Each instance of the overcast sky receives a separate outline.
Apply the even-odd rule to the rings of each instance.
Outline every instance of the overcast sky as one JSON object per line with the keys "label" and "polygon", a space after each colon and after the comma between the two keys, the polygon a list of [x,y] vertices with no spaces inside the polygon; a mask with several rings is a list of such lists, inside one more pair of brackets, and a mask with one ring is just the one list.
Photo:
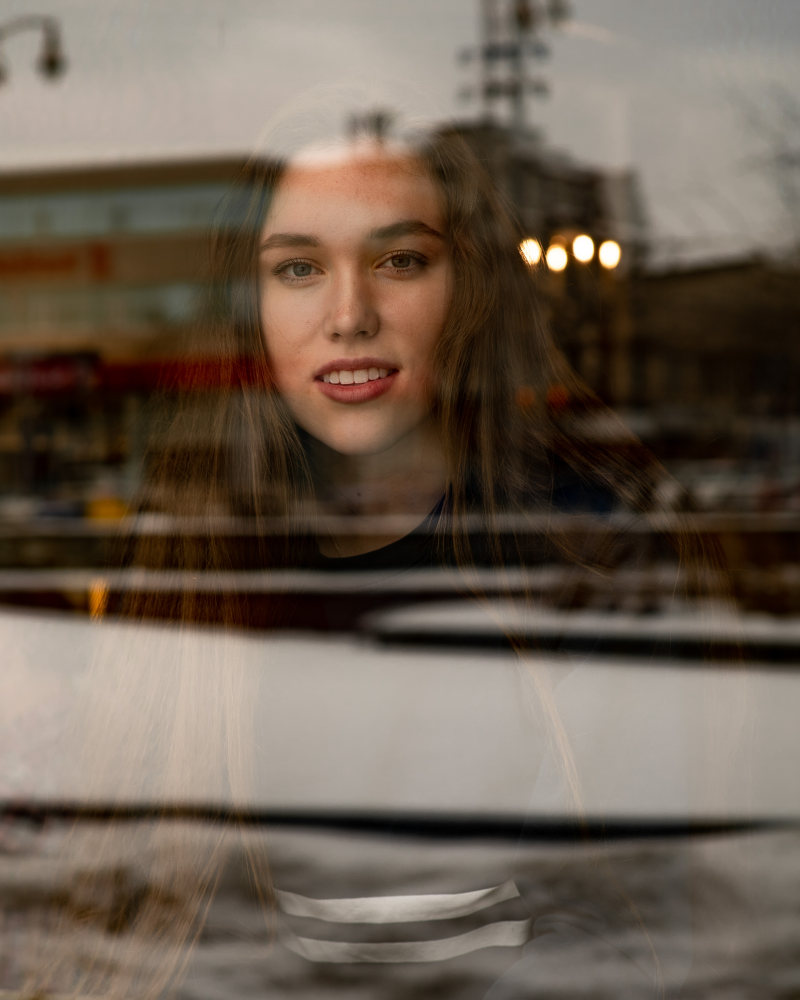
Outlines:
{"label": "overcast sky", "polygon": [[[59,163],[83,163],[250,151],[295,110],[334,106],[332,117],[378,103],[433,120],[471,117],[478,110],[456,98],[475,72],[456,61],[457,52],[476,43],[479,27],[478,0],[406,0],[401,4],[360,0],[44,0],[0,0],[0,27],[20,13],[54,13],[61,21],[70,68],[63,79],[48,85],[33,70],[39,40],[33,33],[10,38],[0,48],[8,76],[0,92],[0,170]],[[771,171],[769,161],[800,146],[800,0],[573,0],[573,19],[551,38],[553,57],[540,67],[551,85],[551,98],[530,103],[529,119],[543,128],[548,143],[587,163],[612,168],[632,167],[640,173],[654,237],[663,251],[712,256],[787,243],[798,225],[798,169]]]}

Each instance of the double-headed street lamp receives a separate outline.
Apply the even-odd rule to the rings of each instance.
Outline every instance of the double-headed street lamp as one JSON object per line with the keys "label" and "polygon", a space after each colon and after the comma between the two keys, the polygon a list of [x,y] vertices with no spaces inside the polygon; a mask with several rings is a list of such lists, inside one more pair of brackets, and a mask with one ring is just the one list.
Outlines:
{"label": "double-headed street lamp", "polygon": [[[55,18],[43,15],[23,15],[0,26],[0,44],[10,36],[23,32],[33,30],[42,32],[42,46],[37,63],[37,69],[46,79],[53,80],[62,75],[66,68],[66,60],[62,48],[59,24]],[[7,77],[7,72],[0,58],[0,85]]]}

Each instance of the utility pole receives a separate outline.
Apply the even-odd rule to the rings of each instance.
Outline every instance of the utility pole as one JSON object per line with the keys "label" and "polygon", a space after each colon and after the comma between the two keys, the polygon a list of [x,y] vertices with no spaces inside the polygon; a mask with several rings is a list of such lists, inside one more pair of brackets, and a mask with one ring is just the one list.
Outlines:
{"label": "utility pole", "polygon": [[545,79],[532,65],[550,56],[550,49],[543,37],[547,27],[557,28],[570,17],[568,0],[481,0],[481,40],[477,47],[464,50],[459,55],[461,63],[468,64],[478,60],[480,87],[465,87],[460,96],[466,101],[481,100],[484,120],[491,121],[499,107],[506,106],[509,117],[509,124],[515,135],[520,136],[528,130],[527,107],[529,96],[546,97],[550,91]]}
{"label": "utility pole", "polygon": [[463,88],[460,95],[464,100],[479,103],[482,109],[482,125],[498,129],[503,135],[491,154],[493,170],[502,178],[501,186],[524,218],[525,214],[525,157],[522,150],[536,144],[537,136],[529,121],[529,98],[545,98],[549,93],[549,86],[538,65],[551,54],[544,36],[548,28],[558,28],[571,14],[567,0],[480,0],[481,37],[478,45],[459,52],[459,59],[464,65],[477,64],[477,84]]}

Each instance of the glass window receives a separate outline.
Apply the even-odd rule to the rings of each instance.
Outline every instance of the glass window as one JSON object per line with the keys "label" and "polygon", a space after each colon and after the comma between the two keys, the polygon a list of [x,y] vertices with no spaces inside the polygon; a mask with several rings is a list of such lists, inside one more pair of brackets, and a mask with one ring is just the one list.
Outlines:
{"label": "glass window", "polygon": [[636,3],[623,0],[407,0],[402,6],[357,0],[59,3],[42,19],[22,0],[6,0],[0,23],[0,599],[0,995],[113,997],[534,998],[791,998],[799,995],[800,760],[800,264],[800,5],[797,0]]}

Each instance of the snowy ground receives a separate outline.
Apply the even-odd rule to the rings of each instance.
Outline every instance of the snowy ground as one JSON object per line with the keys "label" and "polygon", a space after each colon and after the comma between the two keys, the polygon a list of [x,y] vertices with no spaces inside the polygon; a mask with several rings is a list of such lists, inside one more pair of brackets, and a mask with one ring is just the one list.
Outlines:
{"label": "snowy ground", "polygon": [[[383,998],[404,997],[650,997],[654,993],[652,944],[670,996],[718,1000],[787,1000],[800,995],[800,835],[796,827],[745,834],[599,843],[410,836],[390,825],[394,814],[514,816],[535,823],[568,815],[647,820],[799,818],[800,674],[793,669],[550,655],[519,662],[503,653],[391,650],[354,637],[244,636],[21,613],[2,613],[0,639],[4,659],[0,697],[0,797],[7,802],[214,803],[265,809],[303,809],[323,818],[341,810],[369,812],[389,820],[380,833],[259,827],[228,834],[220,883],[187,964],[177,997],[193,1000],[274,996]],[[17,990],[28,972],[41,978],[45,955],[65,941],[68,967],[56,985],[66,990],[75,968],[144,969],[160,962],[162,941],[135,935],[138,909],[157,891],[160,852],[175,830],[171,873],[191,868],[218,839],[210,825],[131,822],[36,826],[7,815],[0,832],[0,989]],[[318,898],[466,891],[498,884],[512,878],[533,936],[523,947],[485,947],[453,960],[381,966],[310,963],[286,947],[287,924],[270,903],[270,886]],[[168,924],[183,911],[178,891],[163,898]],[[254,855],[264,863],[253,878],[246,859]],[[35,951],[36,935],[44,930],[44,952]]]}
{"label": "snowy ground", "polygon": [[[418,891],[421,868],[408,865],[408,854],[425,855],[424,873],[430,879],[459,878],[488,864],[513,864],[533,915],[537,917],[540,936],[523,949],[485,949],[452,961],[395,966],[336,966],[303,961],[284,947],[269,910],[265,913],[245,871],[241,847],[232,848],[223,878],[197,943],[190,951],[186,976],[176,995],[184,1000],[255,1000],[262,997],[331,998],[484,997],[490,998],[656,997],[650,981],[639,973],[652,963],[639,920],[659,957],[668,996],[699,1000],[789,1000],[800,995],[800,836],[788,833],[615,844],[601,848],[552,845],[423,844],[396,839],[380,840],[283,831],[248,834],[252,847],[268,845],[273,882],[312,892],[316,874],[324,867],[346,891],[357,866],[359,890],[391,882],[397,893]],[[4,913],[0,955],[0,989],[19,988],[28,965],[33,931],[52,924],[54,912],[79,893],[80,880],[61,855],[65,832],[57,824],[42,831],[6,827],[0,867]],[[138,952],[129,952],[130,929],[105,922],[74,940],[71,953],[76,966],[91,953],[115,967],[142,960]],[[139,858],[126,864],[108,857],[105,878],[120,891],[142,890]],[[623,894],[637,907],[635,919],[620,902]]]}

